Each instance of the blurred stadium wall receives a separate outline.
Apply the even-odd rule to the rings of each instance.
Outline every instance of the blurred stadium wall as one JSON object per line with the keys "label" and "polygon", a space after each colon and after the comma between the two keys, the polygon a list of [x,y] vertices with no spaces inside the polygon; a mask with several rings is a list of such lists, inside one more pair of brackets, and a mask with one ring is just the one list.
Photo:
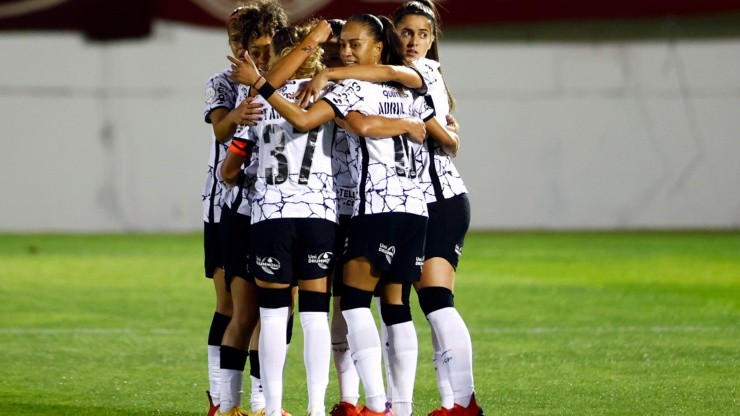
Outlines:
{"label": "blurred stadium wall", "polygon": [[[733,16],[690,20],[663,18],[646,22],[536,23],[469,28],[452,26],[441,44],[443,71],[458,104],[455,114],[461,125],[462,147],[456,163],[468,186],[472,207],[472,229],[737,229],[740,219],[740,18]],[[210,126],[203,122],[204,84],[209,76],[226,67],[228,51],[224,29],[156,20],[145,37],[95,42],[70,31],[0,31],[0,232],[198,231],[202,228],[201,195],[209,148]]]}

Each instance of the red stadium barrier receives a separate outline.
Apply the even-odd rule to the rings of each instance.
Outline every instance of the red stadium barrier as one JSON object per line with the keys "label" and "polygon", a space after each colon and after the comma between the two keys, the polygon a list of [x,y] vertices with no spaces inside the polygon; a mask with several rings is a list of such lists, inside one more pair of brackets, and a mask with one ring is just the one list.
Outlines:
{"label": "red stadium barrier", "polygon": [[[104,40],[144,37],[150,33],[152,21],[160,19],[208,27],[221,27],[225,18],[234,7],[235,2],[230,0],[130,0],[112,3],[98,0],[0,0],[0,30],[75,30],[83,32],[89,39]],[[670,16],[693,16],[740,12],[740,0],[489,0],[446,0],[439,3],[442,20],[445,27],[480,26],[508,23],[521,23],[574,20],[626,19],[654,18]],[[345,18],[356,13],[389,14],[400,4],[399,0],[286,0],[281,1],[295,21],[311,16],[326,18]]]}

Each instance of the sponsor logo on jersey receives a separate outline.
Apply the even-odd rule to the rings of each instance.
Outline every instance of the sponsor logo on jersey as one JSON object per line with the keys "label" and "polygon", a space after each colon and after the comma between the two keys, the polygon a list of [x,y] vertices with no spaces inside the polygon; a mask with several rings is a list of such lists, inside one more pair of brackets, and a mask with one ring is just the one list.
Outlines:
{"label": "sponsor logo on jersey", "polygon": [[455,244],[455,245],[454,249],[456,254],[459,256],[461,256],[463,248],[463,246],[459,244]]}
{"label": "sponsor logo on jersey", "polygon": [[424,257],[415,257],[415,266],[423,266],[424,261]]}
{"label": "sponsor logo on jersey", "polygon": [[378,102],[378,115],[403,115],[407,114],[404,107],[404,103],[396,102]]}
{"label": "sponsor logo on jersey", "polygon": [[212,87],[208,87],[206,90],[206,102],[207,104],[211,104],[213,102],[216,95],[216,92],[214,88]]}
{"label": "sponsor logo on jersey", "polygon": [[261,267],[263,271],[271,275],[274,275],[273,271],[280,269],[281,265],[279,261],[272,257],[256,257],[256,262],[257,266]]}
{"label": "sponsor logo on jersey", "polygon": [[394,246],[388,246],[382,243],[380,243],[378,251],[386,256],[387,263],[391,263],[396,250]]}
{"label": "sponsor logo on jersey", "polygon": [[319,255],[313,254],[308,254],[308,264],[317,264],[321,268],[327,270],[334,254],[330,252],[325,252]]}

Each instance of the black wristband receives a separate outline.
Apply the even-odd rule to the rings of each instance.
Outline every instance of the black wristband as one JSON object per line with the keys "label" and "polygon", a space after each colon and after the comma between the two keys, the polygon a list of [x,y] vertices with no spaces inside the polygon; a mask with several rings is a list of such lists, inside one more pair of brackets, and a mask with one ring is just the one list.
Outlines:
{"label": "black wristband", "polygon": [[266,100],[268,100],[273,93],[275,92],[275,89],[266,79],[265,82],[258,90],[259,94]]}

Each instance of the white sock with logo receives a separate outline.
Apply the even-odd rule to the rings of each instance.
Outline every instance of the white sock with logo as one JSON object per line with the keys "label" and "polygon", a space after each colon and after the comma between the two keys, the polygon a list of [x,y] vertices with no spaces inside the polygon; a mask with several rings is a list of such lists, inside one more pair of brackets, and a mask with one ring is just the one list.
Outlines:
{"label": "white sock with logo", "polygon": [[383,412],[385,409],[386,397],[381,366],[382,356],[380,340],[370,308],[355,308],[342,311],[348,326],[348,340],[354,363],[363,385],[366,399],[366,405],[372,412]]}
{"label": "white sock with logo", "polygon": [[427,318],[438,338],[441,348],[441,365],[446,367],[443,371],[447,372],[454,395],[454,402],[464,407],[468,406],[474,390],[472,363],[472,345],[470,335],[467,327],[456,309],[452,307],[447,307],[428,314]]}
{"label": "white sock with logo", "polygon": [[442,350],[433,327],[431,332],[432,336],[432,343],[434,351],[434,355],[433,357],[435,373],[437,380],[438,392],[439,390],[441,401],[441,407],[448,409],[452,409],[454,406],[454,394],[449,379],[449,375],[446,373],[447,367],[442,365]]}

